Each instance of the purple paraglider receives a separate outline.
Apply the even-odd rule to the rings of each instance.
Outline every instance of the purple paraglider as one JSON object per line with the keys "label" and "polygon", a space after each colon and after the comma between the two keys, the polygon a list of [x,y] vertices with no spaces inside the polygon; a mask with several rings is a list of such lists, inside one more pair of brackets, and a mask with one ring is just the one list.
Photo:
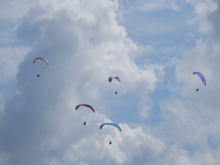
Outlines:
{"label": "purple paraglider", "polygon": [[198,72],[193,72],[193,74],[197,74],[200,78],[205,86],[206,86],[206,80],[202,73]]}

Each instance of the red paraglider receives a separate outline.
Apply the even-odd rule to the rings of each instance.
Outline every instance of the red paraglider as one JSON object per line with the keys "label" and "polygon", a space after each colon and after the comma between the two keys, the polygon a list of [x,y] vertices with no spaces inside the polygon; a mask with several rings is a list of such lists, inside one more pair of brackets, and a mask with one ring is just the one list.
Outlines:
{"label": "red paraglider", "polygon": [[44,60],[42,61],[46,62],[47,65],[49,65],[48,61],[46,59],[42,58],[35,58],[33,61],[33,65],[36,61],[40,60]]}
{"label": "red paraglider", "polygon": [[81,106],[86,106],[87,107],[95,113],[95,109],[90,105],[86,104],[80,104],[76,106],[75,109],[76,110]]}

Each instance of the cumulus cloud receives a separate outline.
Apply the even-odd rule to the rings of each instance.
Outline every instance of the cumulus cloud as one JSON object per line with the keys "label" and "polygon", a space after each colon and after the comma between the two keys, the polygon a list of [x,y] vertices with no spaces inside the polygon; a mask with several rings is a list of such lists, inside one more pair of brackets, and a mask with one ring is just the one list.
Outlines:
{"label": "cumulus cloud", "polygon": [[[219,105],[218,101],[220,97],[218,92],[215,90],[219,88],[219,78],[216,74],[216,71],[220,69],[218,64],[219,58],[219,42],[213,39],[212,41],[213,31],[216,37],[218,37],[217,32],[218,21],[217,20],[218,6],[219,8],[218,2],[214,1],[198,1],[188,1],[194,8],[196,18],[194,23],[198,23],[198,29],[205,35],[205,39],[198,38],[195,45],[192,48],[185,51],[180,58],[174,57],[172,63],[175,67],[175,74],[176,82],[172,82],[172,86],[170,87],[170,91],[173,91],[170,97],[162,101],[159,101],[161,113],[163,119],[160,124],[156,129],[156,132],[160,132],[160,137],[164,137],[165,141],[170,144],[176,144],[166,148],[168,149],[163,153],[164,155],[160,157],[165,162],[169,160],[167,164],[193,164],[219,164],[220,161],[218,157],[220,152],[219,147],[219,140],[220,138],[218,129],[219,121]],[[207,81],[207,86],[205,86],[197,75],[192,74],[196,71],[202,72],[205,76]],[[169,157],[171,153],[177,156],[177,158]],[[152,160],[152,164],[156,162],[155,160]],[[198,92],[195,91],[199,88]]]}
{"label": "cumulus cloud", "polygon": [[[217,43],[213,40],[211,47],[208,41],[204,41],[200,39],[194,48],[185,52],[182,58],[174,61],[176,69],[175,74],[178,83],[172,87],[176,90],[170,98],[160,104],[164,119],[163,126],[160,128],[167,133],[164,133],[170,135],[170,141],[180,145],[191,157],[190,160],[191,164],[201,164],[202,162],[205,164],[218,164],[220,161],[216,156],[220,153],[219,146],[219,133],[218,129],[220,113],[219,112],[219,105],[218,100],[220,97],[218,92],[215,90],[219,88],[219,78],[216,74],[216,70],[218,70],[219,66],[217,61],[219,61],[219,48],[216,47]],[[196,71],[203,73],[207,81],[207,86],[205,86],[197,75],[192,74]],[[198,92],[195,91],[199,88]]]}
{"label": "cumulus cloud", "polygon": [[15,77],[18,71],[18,66],[22,61],[25,56],[30,50],[30,48],[26,47],[13,47],[15,48],[9,47],[5,47],[7,48],[1,48],[0,50],[1,62],[0,60],[1,76],[0,85],[2,85],[8,83],[8,81],[15,81]]}
{"label": "cumulus cloud", "polygon": [[[0,72],[5,78],[1,79],[1,84],[8,84],[9,80],[17,82],[14,96],[9,99],[0,94],[0,164],[5,165],[40,165],[76,164],[83,165],[88,164],[95,165],[99,164],[108,165],[113,164],[124,165],[148,164],[152,165],[161,164],[168,165],[219,164],[219,141],[220,133],[218,129],[219,110],[218,97],[219,79],[215,72],[219,67],[218,63],[220,50],[216,41],[212,46],[204,40],[197,40],[195,47],[183,53],[182,58],[174,58],[168,63],[175,66],[175,81],[169,82],[170,91],[174,93],[162,100],[151,100],[149,93],[155,91],[158,82],[169,73],[164,73],[164,66],[149,63],[137,65],[135,61],[140,53],[142,58],[145,52],[154,52],[159,48],[154,46],[145,47],[141,50],[128,36],[125,28],[118,23],[117,16],[119,5],[117,1],[105,0],[85,0],[81,1],[75,0],[57,0],[51,1],[40,0],[29,9],[27,13],[19,13],[22,20],[16,27],[17,36],[27,45],[31,47],[9,48],[1,49],[1,54],[11,54],[0,63],[0,67],[7,72]],[[115,122],[111,118],[111,114],[120,112],[110,108],[109,103],[116,104],[116,99],[122,101],[121,105],[132,105],[143,121],[131,127],[132,123],[123,123],[118,119],[122,132],[110,126],[103,127],[100,131],[99,126],[105,122]],[[207,19],[209,14],[217,11],[215,1],[194,1],[186,1],[193,5],[202,30],[204,23],[212,23]],[[158,104],[161,120],[154,128],[143,124],[151,115],[154,110],[154,103]],[[151,9],[155,11],[166,8],[179,9],[175,1],[169,1],[168,6],[161,3]],[[76,111],[75,106],[80,103],[87,103],[95,107],[96,113],[94,114],[85,107],[81,107]],[[207,79],[207,86],[204,86],[198,76],[191,74],[195,71],[201,71]],[[43,57],[49,61],[49,66],[40,60],[33,65],[32,60],[37,57]],[[123,82],[108,82],[109,76],[119,76]],[[131,95],[134,99],[129,102],[124,101]],[[203,31],[210,35],[210,28]],[[167,52],[172,52],[173,49],[162,49]],[[118,91],[118,95],[114,95],[114,91]],[[13,16],[8,16],[14,19],[19,19]],[[199,86],[199,92],[194,91]],[[21,56],[14,56],[15,52]],[[109,146],[109,141],[113,142]],[[87,124],[83,125],[86,120]]]}
{"label": "cumulus cloud", "polygon": [[213,34],[214,38],[219,40],[219,29],[220,25],[219,21],[220,22],[219,18],[220,10],[220,2],[218,1],[216,1],[216,6],[217,6],[215,11],[210,14],[208,18],[208,20],[212,23],[214,31]]}
{"label": "cumulus cloud", "polygon": [[208,35],[210,34],[210,33],[213,29],[212,23],[209,21],[210,15],[214,15],[212,14],[217,11],[218,5],[215,0],[205,1],[207,0],[198,1],[200,0],[186,0],[186,2],[187,2],[194,7],[195,18],[194,16],[189,22],[198,24],[199,25],[198,27],[199,31]]}
{"label": "cumulus cloud", "polygon": [[0,12],[0,20],[4,21],[5,22],[14,22],[19,20],[17,19],[19,19],[27,13],[29,8],[35,1],[25,0],[15,1],[17,0],[12,0],[4,1],[5,0],[1,1]]}
{"label": "cumulus cloud", "polygon": [[4,110],[4,108],[5,100],[11,98],[12,96],[16,91],[14,85],[15,87],[16,79],[16,75],[18,72],[18,67],[19,65],[22,61],[25,56],[30,50],[28,47],[20,46],[16,47],[12,47],[0,48],[0,54],[1,58],[0,63],[0,77],[1,75],[0,84],[0,112],[1,114]]}
{"label": "cumulus cloud", "polygon": [[176,2],[176,0],[172,0],[158,1],[159,0],[153,1],[148,0],[142,1],[144,0],[132,1],[128,1],[130,0],[126,1],[125,0],[124,4],[130,5],[132,10],[136,10],[144,12],[153,12],[162,10],[170,8],[170,9],[175,10],[179,10],[180,8],[180,7]]}
{"label": "cumulus cloud", "polygon": [[[21,21],[22,17],[26,14],[31,6],[32,5],[33,5],[35,1],[31,0],[19,0],[21,1],[13,0],[1,0],[0,3],[0,19],[1,23],[0,40],[1,46],[6,45],[7,47],[11,46],[10,44],[17,42],[18,40],[15,35],[15,28],[17,23]],[[15,44],[13,44],[13,47],[15,47]]]}
{"label": "cumulus cloud", "polygon": [[[92,2],[87,0],[83,1],[61,1],[58,0],[54,1],[40,1],[33,6],[23,18],[17,29],[17,33],[19,38],[32,47],[19,66],[16,78],[16,93],[11,99],[6,101],[0,125],[0,131],[2,136],[0,137],[1,153],[0,160],[4,165],[49,164],[54,165],[62,163],[66,165],[71,164],[127,164],[132,161],[132,157],[138,153],[140,148],[157,153],[162,151],[165,144],[149,135],[145,134],[141,128],[136,128],[132,129],[125,124],[120,124],[123,130],[123,134],[118,132],[116,129],[107,127],[100,130],[99,127],[103,122],[112,122],[103,114],[109,109],[104,99],[109,98],[115,84],[110,84],[107,77],[116,75],[121,78],[123,85],[120,86],[121,94],[133,93],[138,97],[142,97],[150,91],[153,91],[158,80],[154,68],[139,68],[132,59],[135,58],[137,46],[127,36],[125,28],[119,25],[116,18],[116,11],[118,7],[117,1],[103,0],[104,1],[96,0]],[[96,109],[97,113],[93,114],[85,108],[75,111],[75,106],[79,103],[85,103],[93,105]],[[32,62],[35,57],[43,57],[49,61],[49,66],[40,61],[34,64]],[[88,124],[85,126],[81,125],[85,120]],[[113,141],[113,145],[108,145],[108,141]],[[40,73],[40,77],[36,76]]]}

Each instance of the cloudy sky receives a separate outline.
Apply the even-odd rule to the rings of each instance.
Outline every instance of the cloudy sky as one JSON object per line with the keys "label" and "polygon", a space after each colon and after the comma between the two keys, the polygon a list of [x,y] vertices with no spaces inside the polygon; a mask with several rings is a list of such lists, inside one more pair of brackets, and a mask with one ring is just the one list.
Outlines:
{"label": "cloudy sky", "polygon": [[[0,137],[0,165],[7,165],[114,165],[220,165],[220,102],[219,84],[220,56],[220,1],[214,0],[91,0],[0,0]],[[111,126],[106,126],[99,130],[100,125],[106,122],[115,122],[122,128],[122,132]],[[81,106],[76,112],[75,106],[82,103],[91,104],[96,110],[95,114],[86,108]],[[204,86],[201,80],[197,75],[192,74],[196,71],[203,73],[208,85]],[[42,61],[32,64],[35,57],[42,57],[50,61],[48,66]],[[115,80],[108,82],[109,76],[120,76],[121,84]],[[87,124],[83,125],[86,120]]]}

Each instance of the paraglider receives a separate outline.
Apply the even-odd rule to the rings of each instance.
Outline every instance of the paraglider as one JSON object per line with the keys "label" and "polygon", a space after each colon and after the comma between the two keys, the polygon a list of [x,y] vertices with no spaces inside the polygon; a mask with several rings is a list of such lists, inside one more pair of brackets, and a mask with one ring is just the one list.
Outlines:
{"label": "paraglider", "polygon": [[39,57],[37,59],[36,57],[33,61],[33,65],[36,61],[40,60],[44,60],[42,61],[46,62],[47,65],[49,65],[49,63],[46,59]]}
{"label": "paraglider", "polygon": [[100,128],[101,130],[103,126],[107,125],[111,125],[115,127],[121,132],[122,132],[122,130],[119,126],[118,124],[112,123],[105,123],[101,125]]}
{"label": "paraglider", "polygon": [[112,142],[110,140],[109,144],[110,146]]}
{"label": "paraglider", "polygon": [[200,90],[198,89],[197,87],[196,91]]}
{"label": "paraglider", "polygon": [[86,125],[86,122],[84,122],[84,125]]}
{"label": "paraglider", "polygon": [[76,106],[75,109],[76,110],[81,106],[85,106],[89,108],[89,109],[95,113],[95,109],[90,105],[86,104],[80,104]]}
{"label": "paraglider", "polygon": [[114,78],[120,82],[121,82],[120,78],[119,77],[115,77],[111,76],[112,77],[108,77],[110,78],[108,79],[110,83],[112,81],[113,79]]}
{"label": "paraglider", "polygon": [[[120,83],[121,81],[119,77],[115,77],[111,76],[112,77],[108,77],[110,78],[108,79],[110,83],[111,83],[113,79],[115,79],[119,81]],[[117,94],[117,91],[114,93]]]}
{"label": "paraglider", "polygon": [[[36,61],[40,60],[44,61],[47,65],[49,65],[48,61],[46,59],[42,58],[38,58],[40,57],[36,58],[33,60],[33,65]],[[36,76],[39,77],[41,75],[39,74]]]}
{"label": "paraglider", "polygon": [[200,78],[205,86],[206,86],[206,80],[202,73],[198,72],[193,72],[193,74],[197,74]]}
{"label": "paraglider", "polygon": [[33,61],[33,65],[36,61],[41,60],[42,60],[48,65],[49,65],[48,61],[46,59],[42,58],[35,58]]}

